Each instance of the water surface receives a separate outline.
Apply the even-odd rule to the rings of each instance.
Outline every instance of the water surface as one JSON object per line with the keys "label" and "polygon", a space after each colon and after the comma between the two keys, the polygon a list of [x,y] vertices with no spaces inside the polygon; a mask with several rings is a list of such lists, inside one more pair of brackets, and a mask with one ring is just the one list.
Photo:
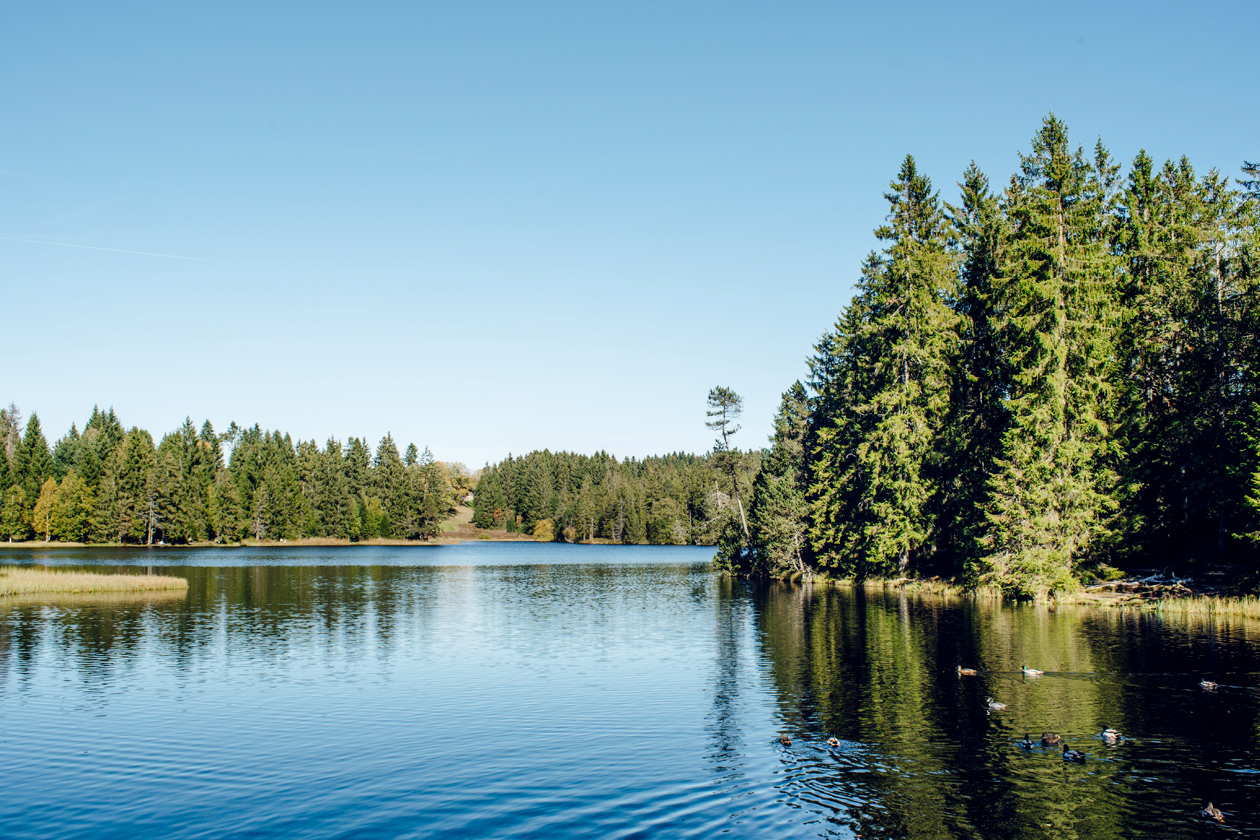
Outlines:
{"label": "water surface", "polygon": [[[1260,770],[1256,750],[1260,721],[1260,628],[1245,624],[1187,624],[1096,610],[1052,611],[783,585],[755,586],[722,579],[709,568],[711,549],[471,543],[444,547],[0,550],[0,561],[176,573],[190,579],[188,594],[0,602],[0,758],[6,771],[0,835],[27,838],[712,837],[1077,837],[1260,836]],[[1084,765],[1065,765],[1054,750],[1022,750],[1019,739],[1057,731],[1089,756]],[[1227,811],[1222,827],[1195,814],[1210,798]],[[1097,735],[1106,724],[1129,736],[1111,747]],[[991,694],[1009,708],[990,714],[983,701]],[[957,677],[958,663],[982,669],[978,677]],[[1214,693],[1196,687],[1204,675],[1222,684]],[[1025,663],[1048,671],[1035,679],[1020,674]]]}

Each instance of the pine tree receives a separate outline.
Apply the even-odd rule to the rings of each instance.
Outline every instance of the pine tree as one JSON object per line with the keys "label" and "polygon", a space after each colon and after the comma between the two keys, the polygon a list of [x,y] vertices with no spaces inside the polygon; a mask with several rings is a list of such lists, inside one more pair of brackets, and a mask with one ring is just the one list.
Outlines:
{"label": "pine tree", "polygon": [[888,223],[875,231],[885,248],[867,260],[860,291],[866,315],[860,329],[865,356],[872,366],[864,391],[849,408],[862,430],[853,450],[829,453],[813,478],[822,500],[821,510],[832,523],[843,519],[845,561],[856,564],[857,574],[906,574],[914,557],[930,550],[932,499],[936,491],[931,476],[936,443],[949,403],[949,372],[956,350],[953,340],[955,316],[947,304],[954,291],[954,263],[948,245],[946,219],[929,180],[918,172],[913,158],[907,156],[887,198],[891,207]]}
{"label": "pine tree", "polygon": [[13,461],[13,479],[15,483],[20,483],[27,499],[33,500],[38,498],[42,487],[47,478],[53,475],[52,457],[41,429],[37,414],[32,412],[21,440],[16,449]]}
{"label": "pine tree", "polygon": [[804,386],[798,380],[783,396],[774,423],[774,433],[769,457],[755,479],[749,514],[755,558],[752,574],[779,577],[795,574],[808,577],[813,564],[809,546],[807,518],[805,444],[809,428],[810,405]]}
{"label": "pine tree", "polygon": [[5,491],[0,506],[0,536],[11,542],[16,539],[25,541],[31,532],[31,511],[26,499],[24,491],[20,485],[14,484]]}
{"label": "pine tree", "polygon": [[1110,463],[1112,441],[1106,415],[1114,323],[1109,303],[1114,297],[1116,265],[1109,242],[1108,215],[1113,170],[1100,146],[1093,165],[1080,150],[1070,151],[1065,126],[1051,114],[1034,137],[1030,155],[1021,155],[1021,171],[1008,190],[1007,201],[1012,227],[1010,264],[998,293],[1010,333],[1007,350],[1013,374],[1007,406],[1011,416],[997,469],[990,480],[982,580],[1017,594],[1040,594],[1074,588],[1076,566],[1104,544],[1109,532],[1115,479]]}

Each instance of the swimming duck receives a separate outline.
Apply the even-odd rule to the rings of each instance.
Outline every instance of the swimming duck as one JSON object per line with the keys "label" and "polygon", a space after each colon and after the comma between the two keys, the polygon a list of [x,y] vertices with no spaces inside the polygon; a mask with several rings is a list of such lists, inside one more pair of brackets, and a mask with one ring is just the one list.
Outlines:
{"label": "swimming duck", "polygon": [[786,733],[781,733],[779,737],[780,743],[784,746],[792,746],[792,740],[790,736]]}
{"label": "swimming duck", "polygon": [[1218,683],[1204,679],[1202,679],[1198,686],[1206,690],[1214,690],[1218,688]]}
{"label": "swimming duck", "polygon": [[1030,750],[1034,748],[1034,743],[1026,732],[1024,740],[1019,743],[1019,746],[1025,750]]}
{"label": "swimming duck", "polygon": [[959,665],[956,670],[958,676],[974,676],[978,673],[976,669],[970,668],[965,668]]}
{"label": "swimming duck", "polygon": [[992,710],[1004,710],[1007,708],[1007,704],[994,701],[992,697],[988,697],[986,702],[989,709]]}
{"label": "swimming duck", "polygon": [[841,746],[839,739],[835,737],[830,737],[827,742],[827,745],[832,748],[837,748]]}
{"label": "swimming duck", "polygon": [[1040,741],[1043,747],[1048,747],[1060,744],[1061,736],[1057,734],[1050,734],[1043,731]]}
{"label": "swimming duck", "polygon": [[1086,759],[1085,754],[1074,749],[1069,749],[1067,743],[1063,743],[1063,750],[1062,757],[1064,761],[1083,763]]}
{"label": "swimming duck", "polygon": [[1110,744],[1114,744],[1124,739],[1120,732],[1114,729],[1104,726],[1101,736],[1104,741]]}
{"label": "swimming duck", "polygon": [[1022,667],[1022,671],[1025,675],[1032,676],[1039,676],[1044,675],[1045,671],[1023,665]]}
{"label": "swimming duck", "polygon": [[1222,810],[1214,806],[1213,803],[1209,802],[1206,807],[1201,810],[1202,815],[1219,823],[1224,823],[1224,818],[1225,816]]}

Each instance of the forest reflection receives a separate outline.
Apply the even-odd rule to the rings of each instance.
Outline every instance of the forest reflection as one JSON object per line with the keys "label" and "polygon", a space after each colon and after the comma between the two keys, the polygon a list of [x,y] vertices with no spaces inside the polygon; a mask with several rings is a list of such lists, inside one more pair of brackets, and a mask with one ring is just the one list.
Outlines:
{"label": "forest reflection", "polygon": [[[1260,800],[1256,777],[1257,711],[1256,672],[1260,627],[1250,623],[1190,622],[1104,609],[1001,605],[995,602],[780,584],[753,585],[728,580],[719,585],[727,599],[752,603],[758,644],[773,684],[782,728],[798,740],[783,753],[786,793],[834,815],[831,822],[865,837],[1131,837],[1206,830],[1196,811],[1210,799],[1240,804]],[[1027,732],[1037,741],[1043,731],[1059,734],[1090,757],[1085,765],[1065,766],[1057,748],[1025,750],[1017,746]],[[1121,745],[1107,746],[1098,735],[1106,725],[1127,734]],[[1222,690],[1206,693],[1196,685],[1205,673],[1222,682]],[[1231,824],[1256,826],[1255,817],[1240,813]],[[992,696],[1009,707],[990,713],[985,700]],[[1037,678],[1022,674],[1024,664],[1048,672]],[[977,676],[958,676],[958,665],[979,669]],[[839,738],[840,748],[826,747],[828,737]]]}
{"label": "forest reflection", "polygon": [[[1090,608],[1058,608],[783,584],[751,584],[714,575],[703,565],[544,564],[495,566],[295,565],[152,567],[190,580],[187,593],[0,601],[0,697],[46,731],[65,713],[89,728],[106,711],[122,724],[136,708],[168,732],[193,737],[178,721],[180,703],[190,703],[217,726],[235,726],[240,745],[264,736],[251,725],[316,727],[330,709],[348,739],[372,736],[346,723],[360,709],[377,709],[368,726],[395,715],[391,738],[418,738],[421,755],[434,748],[429,724],[442,719],[475,730],[502,725],[518,740],[532,733],[560,755],[553,780],[568,780],[573,760],[607,761],[606,727],[636,735],[643,754],[635,789],[651,798],[661,777],[655,750],[672,749],[710,771],[695,795],[714,820],[767,820],[744,824],[753,835],[769,829],[785,804],[821,834],[862,838],[1027,837],[1099,838],[1193,836],[1219,828],[1196,814],[1210,800],[1225,808],[1231,829],[1260,832],[1247,803],[1260,801],[1256,743],[1260,737],[1260,625],[1179,619]],[[1057,749],[1020,749],[1019,740],[1055,732],[1089,756],[1084,765],[1065,765]],[[503,723],[468,709],[489,697],[502,698],[514,711]],[[37,767],[54,779],[70,753],[54,753]],[[576,734],[560,748],[541,734],[563,724]],[[480,772],[515,773],[513,760],[490,758]],[[1098,736],[1105,725],[1121,730],[1127,739],[1112,747]],[[43,697],[62,703],[40,719]],[[1205,676],[1221,684],[1214,692],[1197,686]],[[778,745],[779,730],[794,738],[790,748]],[[655,741],[663,725],[672,733],[667,744]],[[958,676],[959,665],[979,669],[976,676]],[[1008,705],[990,713],[988,696]],[[1025,677],[1024,664],[1047,672]],[[426,720],[420,732],[404,722]]]}

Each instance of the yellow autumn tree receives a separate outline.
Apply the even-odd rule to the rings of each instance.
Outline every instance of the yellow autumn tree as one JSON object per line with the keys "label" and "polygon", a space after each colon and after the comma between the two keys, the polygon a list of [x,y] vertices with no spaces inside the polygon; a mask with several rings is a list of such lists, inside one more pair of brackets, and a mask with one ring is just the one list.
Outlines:
{"label": "yellow autumn tree", "polygon": [[34,507],[32,522],[33,529],[37,535],[43,533],[45,542],[51,539],[52,515],[56,499],[58,486],[55,478],[50,476],[43,484]]}

